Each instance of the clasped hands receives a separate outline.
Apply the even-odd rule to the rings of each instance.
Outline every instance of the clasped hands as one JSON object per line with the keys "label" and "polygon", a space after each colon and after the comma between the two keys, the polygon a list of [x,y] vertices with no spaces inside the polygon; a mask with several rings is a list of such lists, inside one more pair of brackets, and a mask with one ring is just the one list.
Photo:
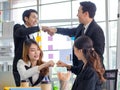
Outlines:
{"label": "clasped hands", "polygon": [[53,27],[42,26],[42,31],[46,32],[50,35],[53,36],[57,31],[57,29]]}

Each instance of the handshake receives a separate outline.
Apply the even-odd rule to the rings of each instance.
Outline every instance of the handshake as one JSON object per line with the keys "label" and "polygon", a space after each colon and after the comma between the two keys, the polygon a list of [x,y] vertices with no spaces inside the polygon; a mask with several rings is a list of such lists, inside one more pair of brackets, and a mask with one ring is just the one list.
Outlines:
{"label": "handshake", "polygon": [[57,31],[58,30],[54,27],[52,27],[42,26],[42,30],[43,32],[47,32],[49,35],[53,36]]}

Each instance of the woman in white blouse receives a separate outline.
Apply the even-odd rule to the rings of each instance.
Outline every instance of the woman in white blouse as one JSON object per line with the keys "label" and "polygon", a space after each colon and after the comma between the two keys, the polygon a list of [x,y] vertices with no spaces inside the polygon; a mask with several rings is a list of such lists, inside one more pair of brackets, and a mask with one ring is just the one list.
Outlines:
{"label": "woman in white blouse", "polygon": [[32,39],[28,39],[24,42],[23,47],[23,52],[22,59],[19,60],[17,64],[17,68],[20,75],[21,82],[22,81],[29,81],[31,86],[35,86],[39,84],[42,80],[44,77],[44,76],[48,75],[49,69],[49,67],[54,66],[54,62],[51,60],[47,62],[44,62],[42,61],[43,53],[36,41]]}

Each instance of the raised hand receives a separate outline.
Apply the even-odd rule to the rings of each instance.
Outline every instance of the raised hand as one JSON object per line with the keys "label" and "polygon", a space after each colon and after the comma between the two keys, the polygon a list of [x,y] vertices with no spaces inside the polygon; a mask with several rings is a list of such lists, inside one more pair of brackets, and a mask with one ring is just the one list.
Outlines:
{"label": "raised hand", "polygon": [[56,64],[52,61],[54,60],[51,60],[47,62],[47,63],[49,67],[52,67]]}

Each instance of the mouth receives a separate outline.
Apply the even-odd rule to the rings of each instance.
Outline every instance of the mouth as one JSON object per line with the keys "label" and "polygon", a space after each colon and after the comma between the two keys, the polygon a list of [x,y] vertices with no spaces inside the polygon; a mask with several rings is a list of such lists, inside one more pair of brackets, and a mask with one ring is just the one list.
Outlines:
{"label": "mouth", "polygon": [[39,56],[37,55],[35,56],[33,57],[35,58],[39,58]]}

